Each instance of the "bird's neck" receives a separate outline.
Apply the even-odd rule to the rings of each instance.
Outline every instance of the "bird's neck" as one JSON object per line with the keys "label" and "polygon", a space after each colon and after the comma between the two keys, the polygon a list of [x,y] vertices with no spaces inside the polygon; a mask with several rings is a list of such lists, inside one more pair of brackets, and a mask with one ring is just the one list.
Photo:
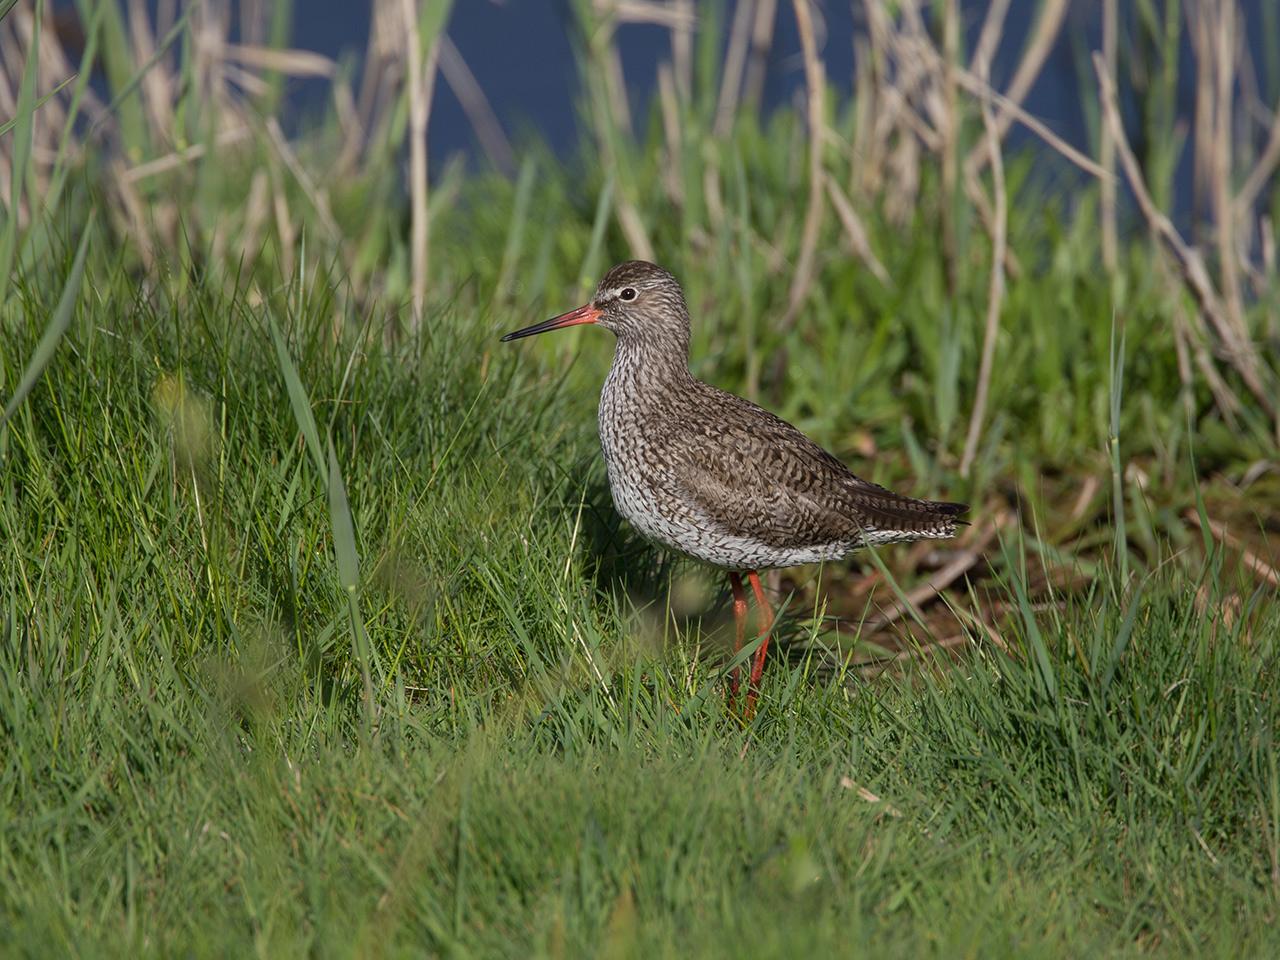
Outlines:
{"label": "bird's neck", "polygon": [[616,385],[620,386],[624,383],[631,387],[656,387],[677,384],[692,379],[688,363],[688,340],[622,336],[618,339],[609,378]]}

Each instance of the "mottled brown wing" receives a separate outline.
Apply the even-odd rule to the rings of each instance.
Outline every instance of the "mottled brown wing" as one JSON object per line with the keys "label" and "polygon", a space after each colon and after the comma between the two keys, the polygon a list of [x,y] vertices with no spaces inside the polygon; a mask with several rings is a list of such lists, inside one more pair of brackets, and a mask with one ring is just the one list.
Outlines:
{"label": "mottled brown wing", "polygon": [[948,535],[966,506],[904,497],[860,478],[789,423],[739,397],[716,390],[715,403],[699,405],[699,409],[716,413],[692,413],[674,438],[668,454],[683,493],[728,532],[778,546],[808,545],[855,541],[870,532],[897,532],[907,537]]}

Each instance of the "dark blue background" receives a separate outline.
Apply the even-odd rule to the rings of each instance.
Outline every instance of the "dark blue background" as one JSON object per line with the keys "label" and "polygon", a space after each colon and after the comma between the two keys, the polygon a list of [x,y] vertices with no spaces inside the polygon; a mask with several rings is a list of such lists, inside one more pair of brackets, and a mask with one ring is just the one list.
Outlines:
{"label": "dark blue background", "polygon": [[[567,3],[550,0],[457,0],[448,32],[482,87],[508,135],[516,140],[531,127],[562,148],[572,146],[579,132],[577,63],[570,37],[572,18]],[[1081,95],[1094,87],[1088,52],[1099,48],[1100,3],[1075,0],[1050,58],[1026,101],[1026,107],[1074,144],[1087,149],[1089,141]],[[337,57],[361,55],[366,45],[369,22],[369,5],[338,0],[300,0],[294,11],[293,44]],[[670,34],[659,26],[621,26],[618,36],[630,96],[640,118],[655,84],[656,64],[670,56]],[[865,29],[859,0],[823,0],[815,6],[826,28],[822,52],[830,84],[847,95],[853,83],[853,31]],[[780,0],[765,90],[766,108],[788,102],[803,83],[800,49],[790,2]],[[433,158],[476,149],[470,126],[451,89],[439,79],[432,109],[429,140]],[[998,88],[1006,86],[1041,4],[1032,0],[1014,0],[992,76]],[[1263,17],[1262,6],[1275,0],[1249,0],[1244,4],[1245,28],[1267,102],[1274,103],[1277,63],[1266,64],[1264,33],[1269,18]],[[1194,73],[1189,47],[1184,44],[1184,64],[1179,73],[1179,113],[1190,120],[1193,114]],[[961,0],[971,50],[987,8],[987,0]],[[301,105],[324,92],[300,84],[297,92]],[[735,3],[727,0],[720,21],[725,36]],[[701,2],[695,5],[705,16],[718,4]]]}

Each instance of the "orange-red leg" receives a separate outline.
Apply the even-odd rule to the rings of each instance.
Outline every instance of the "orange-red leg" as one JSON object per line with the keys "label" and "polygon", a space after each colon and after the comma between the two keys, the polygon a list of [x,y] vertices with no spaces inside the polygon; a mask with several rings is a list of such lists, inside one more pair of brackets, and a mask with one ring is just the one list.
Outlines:
{"label": "orange-red leg", "polygon": [[759,613],[761,641],[755,654],[749,681],[745,713],[748,718],[753,715],[756,700],[767,654],[774,617],[773,612],[764,594],[757,572],[748,570],[747,575],[755,596]]}
{"label": "orange-red leg", "polygon": [[[730,572],[729,576],[733,594],[733,609],[735,621],[735,633],[734,652],[735,656],[739,653],[744,642],[747,612],[747,600],[740,575],[735,572]],[[730,674],[730,708],[735,707],[739,690],[739,667],[735,666]]]}

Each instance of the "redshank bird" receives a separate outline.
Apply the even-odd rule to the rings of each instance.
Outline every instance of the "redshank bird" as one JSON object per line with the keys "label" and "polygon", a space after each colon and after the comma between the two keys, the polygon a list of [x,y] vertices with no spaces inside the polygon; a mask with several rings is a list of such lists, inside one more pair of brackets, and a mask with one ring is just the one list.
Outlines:
{"label": "redshank bird", "polygon": [[[743,643],[748,608],[741,575],[748,578],[760,615],[760,641],[751,664],[745,713],[753,714],[774,618],[759,581],[758,570],[840,559],[862,546],[953,536],[966,504],[908,498],[862,479],[792,425],[751,402],[696,379],[689,371],[690,313],[679,282],[667,270],[647,261],[626,261],[608,270],[589,302],[576,310],[504,335],[504,342],[578,324],[598,324],[613,332],[618,343],[601,395],[598,414],[599,434],[613,500],[620,514],[648,539],[728,571],[734,602],[737,650]],[[730,676],[731,699],[737,697],[737,667]]]}

